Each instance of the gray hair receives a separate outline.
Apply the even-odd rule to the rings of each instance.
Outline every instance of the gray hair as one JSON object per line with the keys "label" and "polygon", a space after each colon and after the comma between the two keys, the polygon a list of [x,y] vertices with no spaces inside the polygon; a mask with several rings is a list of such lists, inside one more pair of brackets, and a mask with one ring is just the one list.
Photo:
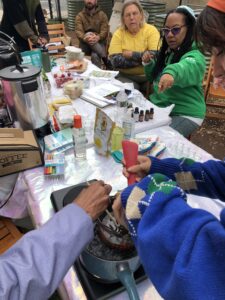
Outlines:
{"label": "gray hair", "polygon": [[126,28],[126,26],[124,22],[124,13],[126,8],[131,5],[135,5],[138,9],[142,16],[142,21],[140,25],[141,28],[143,26],[145,22],[145,18],[143,9],[139,1],[137,0],[125,0],[123,4],[122,10],[121,13],[121,25],[125,30]]}

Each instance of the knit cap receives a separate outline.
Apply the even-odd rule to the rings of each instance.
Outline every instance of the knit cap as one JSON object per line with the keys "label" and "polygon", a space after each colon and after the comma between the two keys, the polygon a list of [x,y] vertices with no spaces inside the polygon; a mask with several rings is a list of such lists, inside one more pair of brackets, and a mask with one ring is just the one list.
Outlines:
{"label": "knit cap", "polygon": [[225,13],[225,1],[223,0],[210,0],[207,4],[207,6],[211,7],[221,12]]}

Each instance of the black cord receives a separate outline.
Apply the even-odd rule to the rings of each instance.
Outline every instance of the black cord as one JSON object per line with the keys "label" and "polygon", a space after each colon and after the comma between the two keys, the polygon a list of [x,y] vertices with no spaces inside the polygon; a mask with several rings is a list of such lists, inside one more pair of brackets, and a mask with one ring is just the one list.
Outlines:
{"label": "black cord", "polygon": [[6,204],[7,204],[11,197],[14,191],[16,184],[16,182],[9,196],[6,200],[0,207],[1,210]]}

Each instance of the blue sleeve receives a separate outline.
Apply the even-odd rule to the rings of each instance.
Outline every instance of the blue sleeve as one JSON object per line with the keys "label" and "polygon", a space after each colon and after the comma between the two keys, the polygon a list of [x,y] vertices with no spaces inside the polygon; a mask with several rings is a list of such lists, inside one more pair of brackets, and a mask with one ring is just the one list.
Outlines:
{"label": "blue sleeve", "polygon": [[187,192],[201,196],[220,199],[221,201],[225,201],[225,163],[222,161],[209,160],[209,161],[203,163],[199,163],[194,161],[190,159],[175,159],[171,158],[165,159],[158,159],[154,157],[150,157],[152,162],[150,170],[151,174],[157,173],[161,173],[165,175],[173,180],[176,180],[178,185]]}
{"label": "blue sleeve", "polygon": [[41,228],[28,233],[6,252],[0,256],[0,299],[48,299],[50,295],[54,292],[84,247],[93,237],[93,224],[91,218],[79,207],[71,203],[52,218]]}
{"label": "blue sleeve", "polygon": [[137,184],[129,187],[123,191],[121,198],[128,222],[130,232],[133,238],[142,263],[148,276],[151,280],[162,297],[168,300],[184,300],[215,299],[220,300],[225,299],[225,261],[224,257],[225,241],[225,232],[224,228],[225,220],[225,211],[223,211],[221,217],[223,224],[212,215],[206,211],[189,207],[185,201],[185,194],[173,181],[160,174],[150,175]]}

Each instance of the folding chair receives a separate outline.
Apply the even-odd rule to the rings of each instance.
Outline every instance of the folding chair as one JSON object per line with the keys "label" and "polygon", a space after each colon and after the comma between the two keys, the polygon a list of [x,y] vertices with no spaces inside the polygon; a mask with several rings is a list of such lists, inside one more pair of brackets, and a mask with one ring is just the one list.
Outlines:
{"label": "folding chair", "polygon": [[[213,85],[213,65],[212,58],[211,60],[205,85],[205,98],[206,106],[211,107],[225,109],[225,91],[224,89],[220,87],[216,88]],[[212,118],[221,119],[225,119],[225,115],[222,113],[213,113],[207,112],[206,116]]]}
{"label": "folding chair", "polygon": [[3,253],[13,245],[16,241],[20,239],[23,235],[17,228],[11,220],[7,218],[1,217],[0,218],[0,255]]}
{"label": "folding chair", "polygon": [[[65,28],[65,27],[64,23],[59,23],[55,24],[48,24],[47,27],[50,39],[48,44],[46,45],[48,46],[49,54],[55,57],[60,57],[64,56],[66,52],[65,47],[66,45],[70,43],[70,41],[66,41],[70,38],[66,35]],[[29,39],[29,44],[31,51],[33,48],[33,44]]]}

